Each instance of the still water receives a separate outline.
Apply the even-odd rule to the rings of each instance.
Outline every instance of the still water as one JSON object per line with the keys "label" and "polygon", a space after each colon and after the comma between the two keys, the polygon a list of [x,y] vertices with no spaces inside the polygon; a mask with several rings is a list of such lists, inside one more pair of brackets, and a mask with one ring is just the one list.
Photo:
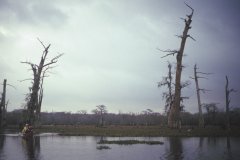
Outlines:
{"label": "still water", "polygon": [[88,137],[76,136],[60,136],[52,134],[42,134],[34,136],[33,141],[25,141],[22,137],[17,134],[6,134],[4,135],[0,135],[0,160],[186,160],[207,160],[205,159],[214,160],[236,160],[240,159],[240,138],[232,138],[222,137],[218,138],[198,137],[189,138],[167,137],[144,138],[134,137],[124,137],[119,138],[113,137],[106,137],[103,139],[112,140],[143,140],[148,141],[152,140],[165,142],[163,145],[148,145],[144,144],[128,145],[120,145],[114,144],[106,145],[111,148],[100,150],[96,148],[100,146],[97,142],[103,137],[94,137],[86,136]]}

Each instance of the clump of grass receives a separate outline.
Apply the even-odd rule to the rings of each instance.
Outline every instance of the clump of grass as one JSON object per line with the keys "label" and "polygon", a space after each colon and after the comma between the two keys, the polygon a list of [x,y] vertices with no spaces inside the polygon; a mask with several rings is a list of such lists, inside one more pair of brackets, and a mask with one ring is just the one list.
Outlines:
{"label": "clump of grass", "polygon": [[114,141],[102,140],[97,143],[99,144],[113,144],[126,145],[141,144],[156,145],[160,145],[164,144],[163,142],[159,141],[147,141],[131,140],[120,140]]}
{"label": "clump of grass", "polygon": [[108,149],[112,149],[108,146],[102,145],[101,146],[97,146],[97,149],[99,150]]}

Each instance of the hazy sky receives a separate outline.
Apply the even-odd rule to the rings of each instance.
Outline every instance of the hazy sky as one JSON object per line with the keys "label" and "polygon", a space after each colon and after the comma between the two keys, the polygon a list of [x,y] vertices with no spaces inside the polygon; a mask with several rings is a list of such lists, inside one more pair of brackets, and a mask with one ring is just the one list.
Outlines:
{"label": "hazy sky", "polygon": [[[32,74],[28,66],[19,61],[30,61],[37,64],[40,59],[43,49],[37,38],[38,36],[46,45],[51,43],[49,59],[60,53],[66,53],[59,60],[57,67],[53,69],[51,76],[45,79],[42,111],[71,111],[86,110],[90,112],[96,105],[105,104],[110,112],[140,112],[148,108],[158,112],[163,110],[164,102],[161,95],[165,88],[158,89],[157,84],[167,72],[167,61],[175,62],[175,57],[160,58],[165,54],[158,51],[157,48],[164,49],[179,49],[180,39],[175,36],[182,33],[185,24],[180,18],[190,13],[183,0],[50,0],[0,0],[0,82],[6,77],[9,84],[14,85],[17,89],[7,87],[8,110],[19,109],[24,102],[24,98],[32,81],[18,82],[23,79],[30,78]],[[239,70],[240,66],[240,0],[187,0],[186,2],[195,9],[192,26],[190,33],[197,41],[187,40],[183,62],[186,67],[182,74],[183,80],[190,80],[189,77],[193,75],[193,67],[196,62],[201,71],[215,73],[206,80],[200,80],[200,87],[209,89],[213,91],[201,95],[203,103],[215,102],[219,103],[219,107],[223,108],[225,104],[225,75],[229,76],[230,86],[238,90],[239,92],[232,94],[232,106],[239,107],[240,100],[239,95],[240,90],[239,86],[240,78]],[[185,103],[187,111],[195,112],[197,108],[194,80],[191,84],[188,88],[184,89],[183,94],[190,97]]]}

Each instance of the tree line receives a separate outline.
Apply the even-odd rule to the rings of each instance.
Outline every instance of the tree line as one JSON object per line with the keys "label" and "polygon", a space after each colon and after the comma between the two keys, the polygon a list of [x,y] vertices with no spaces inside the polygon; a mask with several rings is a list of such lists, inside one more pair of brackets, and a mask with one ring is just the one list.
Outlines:
{"label": "tree line", "polygon": [[[87,113],[86,111],[80,111],[76,113],[66,112],[41,112],[41,124],[44,125],[94,125],[98,126],[117,125],[131,125],[129,126],[143,125],[147,126],[152,125],[158,125],[163,127],[167,127],[167,115],[147,110],[145,110],[140,113],[108,113],[106,112],[102,115],[98,112]],[[226,116],[226,112],[222,111],[210,109],[203,113],[203,117],[205,120],[205,124],[204,122],[205,127],[212,126],[217,126],[226,129],[227,127],[225,122]],[[7,112],[6,120],[8,125],[22,125],[24,122],[24,112],[28,112],[25,110],[19,109],[11,112]],[[180,113],[181,121],[182,125],[192,127],[198,127],[198,113],[192,113],[184,111]],[[230,117],[229,121],[231,126],[236,126],[240,127],[240,108],[235,108],[229,112]]]}

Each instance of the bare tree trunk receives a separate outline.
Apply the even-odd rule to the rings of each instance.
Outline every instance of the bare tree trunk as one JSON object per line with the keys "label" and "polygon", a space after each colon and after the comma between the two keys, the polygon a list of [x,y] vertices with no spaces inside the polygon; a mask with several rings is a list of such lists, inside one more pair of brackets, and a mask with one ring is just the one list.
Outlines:
{"label": "bare tree trunk", "polygon": [[204,127],[204,120],[202,112],[202,106],[200,96],[200,90],[198,82],[197,69],[197,67],[195,63],[194,70],[194,78],[196,86],[197,98],[198,102],[199,116],[199,127],[202,128]]}
{"label": "bare tree trunk", "polygon": [[6,114],[5,116],[6,112],[6,89],[7,81],[8,80],[4,79],[3,86],[3,90],[1,99],[0,108],[0,128],[3,128],[5,126],[6,122]]}
{"label": "bare tree trunk", "polygon": [[172,106],[173,101],[172,86],[172,66],[169,62],[168,67],[169,70],[168,75],[169,83],[167,83],[169,92],[169,106],[166,110],[168,115],[171,106]]}
{"label": "bare tree trunk", "polygon": [[230,127],[230,121],[229,110],[229,106],[230,102],[229,95],[230,93],[228,85],[229,81],[228,83],[228,78],[226,75],[226,84],[225,88],[226,100],[226,126],[229,131]]}
{"label": "bare tree trunk", "polygon": [[174,100],[172,105],[170,109],[170,112],[168,118],[168,126],[172,128],[175,128],[179,126],[180,116],[180,110],[181,92],[181,82],[182,64],[182,59],[184,51],[186,40],[189,36],[190,37],[192,36],[188,35],[189,28],[190,30],[191,28],[190,24],[191,25],[193,13],[194,10],[189,6],[187,5],[192,11],[193,12],[189,15],[187,15],[187,19],[185,19],[185,27],[182,36],[179,37],[183,40],[181,40],[181,43],[179,51],[177,51],[177,57],[176,55],[177,65],[176,70],[175,89]]}

